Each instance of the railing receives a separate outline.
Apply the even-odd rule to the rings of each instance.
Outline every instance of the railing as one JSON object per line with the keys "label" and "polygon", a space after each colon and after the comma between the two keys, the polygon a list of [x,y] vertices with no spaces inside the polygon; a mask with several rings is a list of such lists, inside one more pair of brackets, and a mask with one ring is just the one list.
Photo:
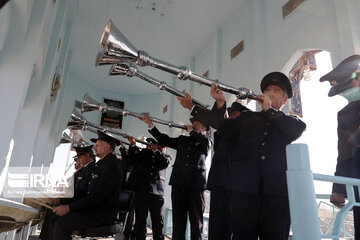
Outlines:
{"label": "railing", "polygon": [[[335,217],[336,215],[341,209],[332,204],[327,201],[330,197],[330,195],[321,195],[317,194],[316,197],[318,201],[318,203],[317,208],[318,206],[319,219],[321,234],[326,235],[330,234],[334,226]],[[354,239],[353,233],[355,232],[353,230],[354,228],[353,213],[350,211],[347,216],[349,217],[346,221],[346,217],[342,225],[342,231],[343,239]],[[320,216],[320,212],[322,211],[326,211],[327,208],[328,210],[327,214],[331,213],[331,216],[328,217],[324,216]],[[347,230],[350,229],[352,230]]]}
{"label": "railing", "polygon": [[[324,175],[320,174],[313,174],[310,169],[310,165],[308,149],[306,144],[293,144],[287,146],[287,163],[288,167],[287,174],[288,189],[289,195],[290,212],[292,225],[293,237],[294,240],[301,240],[305,239],[310,240],[318,240],[323,238],[328,239],[334,239],[339,240],[343,223],[345,217],[354,206],[360,206],[360,203],[355,201],[354,186],[360,186],[360,180],[358,179]],[[323,181],[341,184],[345,184],[346,188],[348,201],[336,216],[334,220],[331,235],[329,232],[321,233],[320,228],[319,219],[317,211],[317,206],[313,180]]]}

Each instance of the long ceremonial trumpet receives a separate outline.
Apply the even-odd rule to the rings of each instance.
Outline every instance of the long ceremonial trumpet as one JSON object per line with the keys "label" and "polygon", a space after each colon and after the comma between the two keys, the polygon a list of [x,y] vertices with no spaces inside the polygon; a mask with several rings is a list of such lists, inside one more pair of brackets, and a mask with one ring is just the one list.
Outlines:
{"label": "long ceremonial trumpet", "polygon": [[[100,103],[93,99],[86,93],[83,99],[81,111],[82,113],[91,111],[98,110],[101,112],[113,112],[118,113],[124,116],[131,116],[140,118],[144,117],[144,115],[139,113],[132,112],[125,109],[111,107],[104,103]],[[150,119],[154,122],[166,125],[169,127],[173,127],[182,129],[186,130],[187,128],[186,126],[177,124],[170,121],[166,121],[158,118],[150,117]]]}
{"label": "long ceremonial trumpet", "polygon": [[91,145],[89,143],[81,139],[82,140],[77,141],[73,140],[68,134],[64,132],[62,135],[60,142],[60,144],[67,143],[73,143],[73,145],[81,147],[84,146],[86,146]]}
{"label": "long ceremonial trumpet", "polygon": [[[178,90],[167,85],[167,83],[163,81],[160,81],[146,74],[141,72],[137,69],[136,65],[132,64],[123,63],[121,64],[117,64],[112,66],[109,72],[109,75],[124,75],[129,77],[133,77],[135,76],[149,83],[154,85],[160,89],[160,90],[164,90],[176,96],[179,96],[185,98],[185,94],[182,92]],[[211,106],[207,105],[206,105],[195,99],[192,99],[192,103],[204,109],[207,109]]]}
{"label": "long ceremonial trumpet", "polygon": [[[97,130],[100,130],[106,133],[109,133],[121,136],[121,137],[126,138],[130,136],[128,134],[122,133],[111,128],[105,127],[103,127],[97,124],[90,122],[87,120],[82,116],[74,109],[73,110],[67,125],[70,129],[79,130],[88,130],[92,132],[97,133]],[[142,144],[148,145],[150,144],[146,142],[135,138],[135,141]]]}
{"label": "long ceremonial trumpet", "polygon": [[149,54],[144,51],[136,49],[125,36],[121,33],[119,29],[115,27],[110,19],[102,35],[100,42],[100,47],[97,54],[95,66],[109,64],[117,64],[125,62],[134,63],[139,66],[150,66],[170,73],[176,75],[179,79],[184,80],[188,79],[203,85],[210,86],[214,83],[222,90],[229,93],[234,94],[240,99],[244,99],[248,98],[258,100],[256,94],[245,88],[237,88],[221,83],[217,80],[212,80],[203,76],[192,73],[191,70],[184,66],[178,67],[155,58],[150,56]]}
{"label": "long ceremonial trumpet", "polygon": [[[100,125],[98,129],[92,127],[87,125],[81,125],[78,127],[81,127],[81,130],[85,131],[89,131],[94,133],[97,134],[97,130],[100,130],[104,132],[109,132],[109,129],[107,128],[102,128]],[[122,141],[124,144],[129,146],[130,144],[131,143],[124,142]],[[125,139],[126,134],[123,134],[125,135],[121,137],[124,137]],[[146,144],[140,140],[138,140],[142,142],[140,143]],[[118,133],[121,134],[123,133]]]}

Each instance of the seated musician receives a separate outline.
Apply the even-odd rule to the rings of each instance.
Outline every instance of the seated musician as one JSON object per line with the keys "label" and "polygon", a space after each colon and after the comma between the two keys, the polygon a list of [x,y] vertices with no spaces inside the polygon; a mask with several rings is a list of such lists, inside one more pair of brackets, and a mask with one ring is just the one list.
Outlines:
{"label": "seated musician", "polygon": [[62,204],[54,208],[54,213],[59,216],[53,216],[58,219],[52,222],[51,233],[52,239],[59,240],[72,240],[71,233],[75,230],[113,224],[116,219],[118,211],[119,192],[121,188],[122,176],[121,164],[113,153],[116,146],[120,144],[119,140],[101,131],[97,131],[98,137],[97,139],[91,139],[91,141],[96,143],[94,148],[96,155],[100,160],[96,163],[90,179],[88,183],[88,190],[86,195],[68,204]]}
{"label": "seated musician", "polygon": [[[69,198],[51,199],[53,205],[68,204],[73,201],[81,198],[87,194],[88,186],[88,182],[91,178],[91,174],[95,165],[95,157],[94,153],[92,149],[93,145],[82,147],[74,147],[77,154],[74,158],[75,164],[75,168],[76,172],[74,174],[74,194],[73,198]],[[50,222],[51,218],[54,213],[50,210],[48,210],[44,220],[39,238],[45,240],[50,239],[49,234]]]}

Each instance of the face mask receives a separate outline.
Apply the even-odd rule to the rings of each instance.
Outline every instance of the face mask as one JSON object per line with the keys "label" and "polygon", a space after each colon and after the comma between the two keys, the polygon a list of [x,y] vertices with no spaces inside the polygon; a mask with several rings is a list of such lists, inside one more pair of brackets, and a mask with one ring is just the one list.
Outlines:
{"label": "face mask", "polygon": [[347,99],[350,102],[354,102],[360,100],[360,90],[358,86],[351,88],[346,90],[342,93],[340,95]]}

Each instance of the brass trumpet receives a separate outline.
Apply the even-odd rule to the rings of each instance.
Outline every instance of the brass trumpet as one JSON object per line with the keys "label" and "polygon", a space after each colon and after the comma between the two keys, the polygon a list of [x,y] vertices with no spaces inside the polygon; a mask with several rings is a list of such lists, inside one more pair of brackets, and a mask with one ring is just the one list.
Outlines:
{"label": "brass trumpet", "polygon": [[[98,110],[101,112],[113,112],[118,113],[124,116],[131,116],[139,118],[143,118],[144,116],[143,114],[132,112],[125,109],[111,107],[104,103],[100,103],[93,99],[86,93],[83,99],[81,111],[82,113],[91,111]],[[166,125],[169,127],[173,127],[186,130],[187,128],[186,126],[177,124],[170,121],[166,121],[158,118],[150,117],[150,120],[157,123],[161,124]]]}
{"label": "brass trumpet", "polygon": [[60,140],[60,144],[69,143],[70,143],[74,140],[71,138],[70,137],[70,136],[64,132],[62,135],[61,139]]}
{"label": "brass trumpet", "polygon": [[75,141],[67,134],[64,132],[62,135],[60,142],[60,144],[69,143],[73,143],[74,146],[82,147],[84,146],[88,146],[91,144],[83,140]]}
{"label": "brass trumpet", "polygon": [[[124,75],[130,77],[136,76],[137,77],[149,83],[154,85],[160,89],[160,90],[164,90],[176,96],[179,96],[185,98],[185,94],[182,92],[178,90],[167,85],[167,83],[163,81],[160,81],[146,74],[141,72],[137,69],[136,65],[132,64],[123,63],[121,64],[117,64],[112,66],[109,72],[109,75]],[[211,106],[207,105],[206,105],[195,99],[192,99],[192,103],[204,109],[207,109]]]}
{"label": "brass trumpet", "polygon": [[[73,110],[67,125],[69,129],[78,130],[87,130],[97,134],[97,130],[100,130],[108,134],[112,134],[122,136],[120,137],[126,138],[130,136],[128,135],[120,132],[111,128],[105,127],[103,127],[97,124],[90,122],[85,118],[78,113],[74,108]],[[135,141],[142,144],[148,145],[150,144],[146,142],[135,138]],[[128,144],[124,142],[124,143],[128,145]]]}
{"label": "brass trumpet", "polygon": [[237,98],[242,99],[251,98],[249,99],[259,100],[254,93],[245,88],[237,88],[221,83],[217,80],[212,80],[203,76],[195,74],[191,70],[184,66],[178,67],[155,58],[150,56],[149,54],[141,50],[137,50],[112,22],[110,19],[102,35],[100,42],[100,47],[97,54],[95,65],[96,66],[108,64],[118,64],[126,62],[129,63],[134,63],[139,66],[150,66],[175,75],[182,80],[190,80],[210,87],[211,85],[215,83],[219,89],[232,94],[235,94]]}

